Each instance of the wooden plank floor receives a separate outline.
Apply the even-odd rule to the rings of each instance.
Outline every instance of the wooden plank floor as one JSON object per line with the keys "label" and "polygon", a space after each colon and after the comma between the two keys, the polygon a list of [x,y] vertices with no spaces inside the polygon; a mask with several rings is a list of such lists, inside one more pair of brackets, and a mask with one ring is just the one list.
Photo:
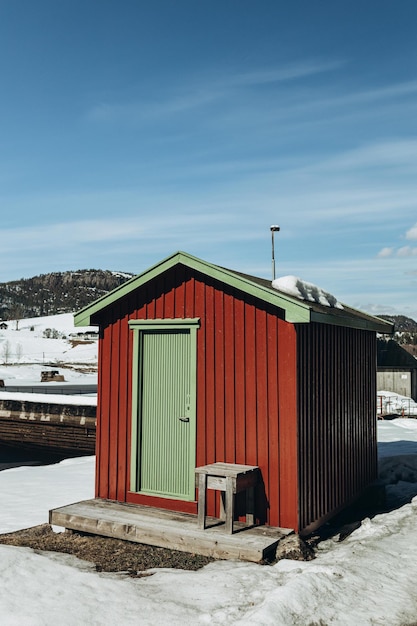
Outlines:
{"label": "wooden plank floor", "polygon": [[235,524],[236,531],[231,535],[224,532],[224,524],[213,518],[208,518],[209,527],[203,530],[197,528],[197,516],[193,515],[144,506],[120,503],[99,499],[92,499],[54,509],[49,512],[49,520],[51,524],[73,530],[183,551],[226,559],[237,559],[255,562],[260,562],[269,554],[274,552],[280,539],[292,532],[291,530],[262,526],[247,528],[242,524]]}

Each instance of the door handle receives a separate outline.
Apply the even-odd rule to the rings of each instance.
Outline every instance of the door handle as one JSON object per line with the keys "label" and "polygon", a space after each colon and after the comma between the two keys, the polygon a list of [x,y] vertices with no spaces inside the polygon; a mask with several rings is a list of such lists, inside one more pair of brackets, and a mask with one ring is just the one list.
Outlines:
{"label": "door handle", "polygon": [[190,421],[189,418],[190,417],[179,417],[178,419],[183,422],[188,422]]}

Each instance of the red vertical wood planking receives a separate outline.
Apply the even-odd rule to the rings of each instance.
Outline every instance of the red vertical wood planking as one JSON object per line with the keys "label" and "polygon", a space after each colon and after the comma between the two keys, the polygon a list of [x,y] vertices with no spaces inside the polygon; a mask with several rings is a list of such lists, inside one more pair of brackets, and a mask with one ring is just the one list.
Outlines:
{"label": "red vertical wood planking", "polygon": [[[216,461],[216,417],[215,394],[215,318],[214,295],[214,289],[212,285],[206,285],[205,294],[205,309],[204,313],[205,317],[205,374],[206,396],[205,418],[206,448],[206,463],[212,463]],[[215,494],[213,490],[210,490],[207,495],[207,506],[208,514],[216,514],[215,503]]]}
{"label": "red vertical wood planking", "polygon": [[245,462],[250,465],[257,465],[257,387],[256,356],[256,346],[255,317],[255,306],[253,302],[245,303],[245,384],[245,403],[246,407],[245,420],[246,439]]}
{"label": "red vertical wood planking", "polygon": [[235,374],[235,327],[234,298],[229,294],[225,294],[224,299],[224,330],[225,352],[225,369],[224,373],[225,379],[225,461],[231,463],[236,463],[236,445],[235,441],[236,435],[235,428],[236,416],[235,399],[236,391],[235,387],[236,383]]}
{"label": "red vertical wood planking", "polygon": [[214,290],[214,322],[215,334],[214,357],[215,379],[215,461],[220,462],[225,462],[225,369],[224,365],[225,351],[224,320],[223,292],[218,289]]}
{"label": "red vertical wood planking", "polygon": [[[126,372],[127,380],[127,402],[126,425],[126,460],[125,483],[125,499],[127,496],[127,492],[130,491],[131,467],[132,426],[132,418],[133,386],[132,374],[133,368],[133,333],[129,328],[127,332],[128,337],[127,341],[128,343],[127,368]],[[133,302],[129,307],[129,312],[134,311]]]}
{"label": "red vertical wood planking", "polygon": [[164,284],[165,282],[164,277],[159,277],[159,279],[155,282],[160,290],[158,293],[155,293],[155,319],[162,319],[166,317],[165,312],[165,299]]}
{"label": "red vertical wood planking", "polygon": [[275,316],[269,314],[267,318],[267,344],[268,348],[267,359],[267,387],[268,409],[268,467],[266,474],[268,477],[268,489],[267,491],[269,503],[269,513],[268,524],[277,526],[279,525],[280,515],[279,502],[280,504],[279,491],[279,442],[278,417],[279,413],[278,406],[278,360],[277,358],[279,350],[277,329],[278,321]]}
{"label": "red vertical wood planking", "polygon": [[268,447],[269,431],[269,418],[273,418],[268,413],[268,380],[267,357],[268,346],[267,337],[267,313],[261,309],[257,309],[255,317],[256,351],[256,387],[257,391],[256,400],[257,429],[256,434],[257,456],[257,464],[261,469],[264,481],[266,492],[269,493],[270,485],[270,478],[268,473],[269,465],[269,451]]}
{"label": "red vertical wood planking", "polygon": [[195,297],[194,315],[201,318],[200,327],[197,333],[197,415],[196,442],[196,466],[207,464],[207,449],[206,426],[207,419],[206,384],[206,327],[205,304],[205,284],[200,280],[196,279],[194,289]]}
{"label": "red vertical wood planking", "polygon": [[[195,310],[195,279],[188,268],[185,268],[183,278],[184,282],[183,303],[183,312],[182,317],[189,318],[193,318],[197,317]],[[196,440],[195,445],[196,445],[194,462],[196,467],[199,465],[197,461],[199,453],[197,447],[199,427],[198,420],[198,409],[199,411],[198,401],[199,389],[198,372],[197,368],[196,393]],[[198,333],[197,334],[197,359],[198,357]]]}
{"label": "red vertical wood planking", "polygon": [[182,265],[176,269],[175,276],[175,281],[176,287],[174,291],[174,297],[175,301],[174,306],[174,312],[173,317],[178,318],[185,318],[185,285],[186,287],[185,278],[185,269]]}
{"label": "red vertical wood planking", "polygon": [[246,368],[245,353],[245,336],[246,332],[245,321],[245,304],[243,300],[239,298],[234,301],[235,362],[234,366],[235,378],[234,384],[235,404],[235,412],[234,416],[235,426],[235,437],[236,463],[244,464],[246,461],[246,427],[245,377]]}
{"label": "red vertical wood planking", "polygon": [[279,449],[280,469],[279,473],[280,489],[280,525],[298,531],[298,466],[297,443],[297,384],[296,343],[296,332],[293,325],[285,322],[279,321],[278,329],[279,361],[278,379],[279,397]]}
{"label": "red vertical wood planking", "polygon": [[118,409],[119,413],[117,442],[118,446],[117,455],[117,501],[124,501],[126,496],[127,484],[129,480],[128,475],[128,456],[127,452],[128,436],[127,438],[128,430],[129,414],[128,407],[130,406],[128,390],[129,372],[127,369],[130,361],[129,354],[130,335],[126,310],[127,304],[125,300],[123,308],[123,316],[120,327],[120,346],[119,385],[119,404]]}
{"label": "red vertical wood planking", "polygon": [[172,280],[175,270],[171,269],[166,277],[165,284],[165,288],[164,307],[162,315],[163,318],[174,318],[175,314],[174,312],[175,308],[175,291],[174,286]]}
{"label": "red vertical wood planking", "polygon": [[190,270],[187,270],[184,275],[184,306],[183,317],[189,318],[193,318],[197,317],[195,309],[195,280],[194,276],[190,272]]}
{"label": "red vertical wood planking", "polygon": [[216,461],[215,441],[215,422],[216,418],[215,395],[215,330],[214,321],[215,317],[214,308],[214,290],[212,286],[206,286],[205,303],[205,357],[206,375],[205,379],[206,391],[206,422],[205,426],[206,432],[206,453],[207,463],[211,463]]}

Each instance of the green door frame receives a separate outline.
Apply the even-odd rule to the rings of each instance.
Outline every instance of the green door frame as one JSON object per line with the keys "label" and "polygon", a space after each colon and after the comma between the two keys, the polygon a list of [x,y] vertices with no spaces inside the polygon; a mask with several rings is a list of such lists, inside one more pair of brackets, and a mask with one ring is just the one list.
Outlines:
{"label": "green door frame", "polygon": [[[139,396],[141,392],[141,384],[140,386],[142,361],[141,347],[142,343],[141,336],[144,331],[188,330],[190,337],[190,390],[189,433],[190,437],[189,460],[188,493],[183,499],[190,500],[195,500],[195,477],[194,473],[195,465],[196,435],[196,391],[197,369],[197,331],[200,325],[200,318],[176,318],[172,319],[142,320],[129,320],[128,324],[133,333],[132,390],[131,452],[130,475],[130,491],[140,493],[138,489],[139,485],[138,476],[141,461],[140,457],[141,449],[138,435],[140,431],[141,407],[141,400]],[[158,494],[158,497],[173,497]]]}

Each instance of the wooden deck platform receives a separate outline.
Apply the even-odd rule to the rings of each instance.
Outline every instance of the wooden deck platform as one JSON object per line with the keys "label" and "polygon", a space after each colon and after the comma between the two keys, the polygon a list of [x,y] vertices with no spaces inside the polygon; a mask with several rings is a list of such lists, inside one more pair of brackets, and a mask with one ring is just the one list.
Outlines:
{"label": "wooden deck platform", "polygon": [[291,533],[291,530],[264,526],[248,528],[241,524],[235,523],[235,531],[232,535],[226,532],[224,524],[213,518],[207,518],[208,528],[198,529],[197,516],[193,515],[144,506],[120,503],[101,499],[92,499],[54,509],[49,512],[49,520],[51,524],[76,531],[110,537],[224,559],[237,559],[255,562],[260,562],[269,555],[274,553],[279,540]]}

